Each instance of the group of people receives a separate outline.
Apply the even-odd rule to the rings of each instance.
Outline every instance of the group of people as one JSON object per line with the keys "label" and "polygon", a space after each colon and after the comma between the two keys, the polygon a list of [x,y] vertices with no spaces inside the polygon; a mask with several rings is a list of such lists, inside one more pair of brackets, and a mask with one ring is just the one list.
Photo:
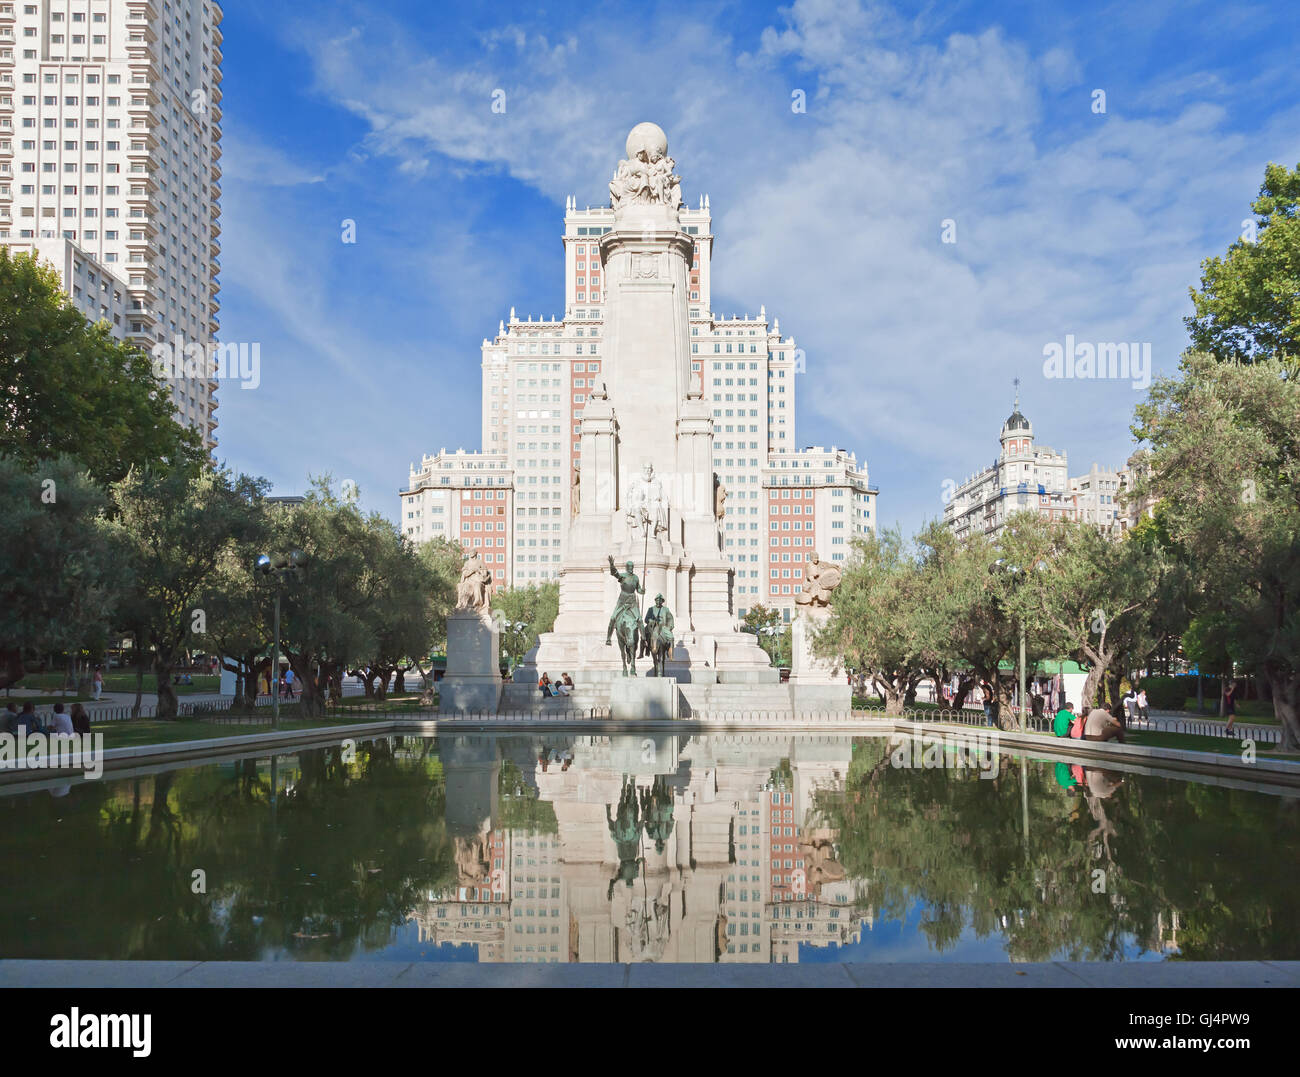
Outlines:
{"label": "group of people", "polygon": [[28,733],[40,733],[57,736],[70,736],[74,734],[89,734],[91,730],[89,715],[80,703],[73,703],[70,711],[66,711],[63,703],[55,703],[51,714],[44,717],[36,713],[34,703],[30,701],[24,702],[20,711],[16,702],[10,701],[6,705],[3,715],[3,732],[11,734]]}
{"label": "group of people", "polygon": [[1057,712],[1053,720],[1053,732],[1056,737],[1100,741],[1113,740],[1124,743],[1124,724],[1112,712],[1101,707],[1093,708],[1085,714],[1076,714],[1072,703],[1066,702]]}
{"label": "group of people", "polygon": [[[278,682],[278,691],[281,698],[296,699],[295,688],[296,678],[292,668],[288,668],[280,676]],[[270,695],[272,691],[271,674],[269,670],[262,677],[265,688],[265,694]]]}
{"label": "group of people", "polygon": [[565,671],[559,680],[553,680],[548,673],[543,673],[538,682],[538,687],[543,697],[569,696],[575,686],[569,674]]}
{"label": "group of people", "polygon": [[543,747],[539,752],[538,762],[543,772],[547,772],[550,765],[559,762],[561,772],[566,772],[572,764],[574,757],[572,750],[567,747],[559,749]]}

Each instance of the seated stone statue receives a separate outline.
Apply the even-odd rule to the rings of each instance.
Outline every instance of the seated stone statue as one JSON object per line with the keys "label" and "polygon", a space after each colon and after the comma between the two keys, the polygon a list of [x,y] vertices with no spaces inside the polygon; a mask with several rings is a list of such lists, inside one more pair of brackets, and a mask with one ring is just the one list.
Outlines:
{"label": "seated stone statue", "polygon": [[829,605],[832,593],[841,581],[842,575],[839,567],[821,561],[815,550],[810,552],[809,559],[804,568],[804,582],[802,590],[795,598],[796,604],[804,608],[824,608]]}

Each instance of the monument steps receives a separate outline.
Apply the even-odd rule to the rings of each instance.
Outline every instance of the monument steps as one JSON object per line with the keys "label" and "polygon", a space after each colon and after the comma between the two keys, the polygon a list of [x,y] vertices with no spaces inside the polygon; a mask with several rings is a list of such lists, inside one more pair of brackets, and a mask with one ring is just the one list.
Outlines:
{"label": "monument steps", "polygon": [[732,684],[720,683],[713,685],[681,685],[682,715],[695,717],[766,713],[790,714],[793,709],[788,684]]}

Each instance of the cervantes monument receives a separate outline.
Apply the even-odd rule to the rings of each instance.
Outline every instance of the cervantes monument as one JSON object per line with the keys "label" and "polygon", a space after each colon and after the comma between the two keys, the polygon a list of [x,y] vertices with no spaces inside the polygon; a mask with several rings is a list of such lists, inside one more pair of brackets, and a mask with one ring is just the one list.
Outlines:
{"label": "cervantes monument", "polygon": [[[643,657],[635,675],[648,692],[656,679],[691,686],[689,702],[706,705],[704,686],[751,686],[769,709],[779,694],[790,700],[755,635],[739,631],[733,596],[733,569],[724,552],[717,479],[713,469],[713,422],[711,408],[691,374],[688,287],[693,242],[679,224],[680,184],[663,130],[651,122],[632,129],[610,188],[614,225],[599,241],[606,284],[603,385],[588,395],[580,425],[582,472],[578,505],[560,575],[559,613],[552,632],[546,633],[516,672],[516,683],[535,685],[540,672],[568,671],[587,685],[609,683],[617,696],[625,671],[621,641],[608,642],[612,615],[625,588],[631,586],[643,621],[645,596],[663,596],[674,623],[672,651],[660,660],[663,676],[645,681],[652,663]],[[638,582],[632,585],[610,559],[619,567],[631,563]]]}

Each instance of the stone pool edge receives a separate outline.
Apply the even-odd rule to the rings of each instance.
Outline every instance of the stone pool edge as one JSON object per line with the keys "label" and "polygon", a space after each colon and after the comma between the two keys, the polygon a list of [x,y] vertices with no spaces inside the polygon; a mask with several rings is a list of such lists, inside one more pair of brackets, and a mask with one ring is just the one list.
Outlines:
{"label": "stone pool edge", "polygon": [[[587,735],[635,731],[692,734],[770,731],[851,735],[856,732],[915,734],[986,745],[995,731],[998,750],[1023,749],[1032,757],[1047,760],[1059,757],[1093,763],[1108,762],[1133,771],[1163,770],[1217,777],[1227,784],[1266,787],[1279,791],[1300,790],[1300,761],[1258,758],[1253,763],[1219,753],[1102,742],[1088,742],[958,724],[855,718],[718,720],[714,719],[683,719],[629,723],[598,719],[546,719],[538,721],[509,716],[462,718],[396,716],[391,719],[309,730],[287,730],[177,742],[106,749],[102,754],[105,775],[129,776],[173,767],[178,763],[248,757],[271,749],[309,747],[404,733],[436,735],[441,731],[464,733],[576,733]],[[0,787],[19,784],[34,790],[60,784],[80,775],[78,770],[33,770],[0,768]]]}

